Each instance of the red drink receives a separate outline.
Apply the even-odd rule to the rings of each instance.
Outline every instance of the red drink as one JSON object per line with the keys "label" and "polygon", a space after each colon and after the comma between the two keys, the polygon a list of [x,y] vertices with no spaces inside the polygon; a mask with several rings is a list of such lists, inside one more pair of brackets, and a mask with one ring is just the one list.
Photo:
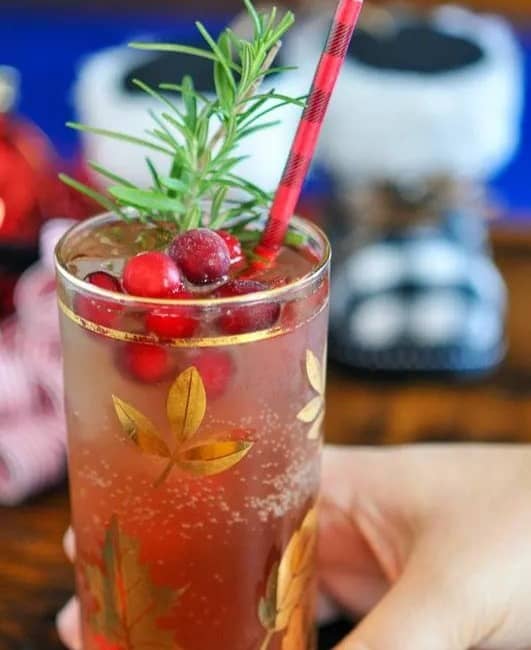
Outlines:
{"label": "red drink", "polygon": [[[77,542],[77,584],[81,600],[84,650],[313,650],[314,559],[327,330],[329,250],[325,237],[311,225],[295,219],[295,230],[304,242],[303,248],[284,248],[274,267],[251,279],[271,286],[266,292],[241,294],[211,288],[186,300],[137,299],[79,279],[98,271],[120,275],[125,261],[144,247],[155,249],[158,237],[165,244],[164,228],[125,223],[106,216],[74,228],[58,246],[59,297],[62,316],[72,509]],[[246,275],[236,264],[233,276]]]}

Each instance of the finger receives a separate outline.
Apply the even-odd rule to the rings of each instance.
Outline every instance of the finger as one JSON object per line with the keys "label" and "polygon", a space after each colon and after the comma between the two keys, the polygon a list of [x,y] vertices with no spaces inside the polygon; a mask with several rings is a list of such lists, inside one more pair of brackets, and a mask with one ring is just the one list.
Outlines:
{"label": "finger", "polygon": [[396,584],[353,632],[337,646],[335,650],[395,650],[400,647],[409,650],[463,650],[474,645],[473,639],[466,638],[467,621],[474,620],[474,613],[466,611],[466,603],[459,601],[458,584],[446,580],[443,572],[431,570],[423,561],[413,561]]}
{"label": "finger", "polygon": [[388,582],[379,576],[347,573],[342,570],[328,571],[321,579],[323,592],[344,611],[356,618],[366,614],[381,600],[389,588]]}
{"label": "finger", "polygon": [[417,461],[408,453],[401,450],[388,451],[328,447],[324,454],[320,525],[319,566],[321,575],[342,570],[353,575],[371,576],[394,582],[402,572],[403,566],[412,549],[414,538],[413,532],[421,527],[417,525],[418,513],[422,511],[418,506],[418,486],[412,479],[412,465]]}
{"label": "finger", "polygon": [[[367,448],[326,446],[323,458],[323,499],[329,499],[348,513],[359,500],[368,499],[374,502],[383,503],[400,511],[417,503],[419,492],[419,476],[424,476],[424,469],[429,463],[433,466],[432,452],[428,448],[420,450],[410,447],[399,447],[391,449],[371,449]],[[428,476],[434,483],[433,472],[428,472]],[[399,486],[401,489],[389,489],[393,485]]]}
{"label": "finger", "polygon": [[68,559],[72,562],[74,562],[75,556],[75,537],[73,532],[73,528],[69,527],[64,536],[63,541],[63,548],[66,555]]}
{"label": "finger", "polygon": [[64,645],[71,650],[82,650],[81,628],[79,602],[77,598],[72,598],[62,610],[58,614],[56,620],[56,624],[59,637]]}

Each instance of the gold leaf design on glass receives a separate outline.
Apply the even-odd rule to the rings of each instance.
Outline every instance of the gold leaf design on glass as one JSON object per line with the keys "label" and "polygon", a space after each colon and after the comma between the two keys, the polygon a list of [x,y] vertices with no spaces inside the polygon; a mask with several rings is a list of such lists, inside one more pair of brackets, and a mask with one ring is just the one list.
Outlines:
{"label": "gold leaf design on glass", "polygon": [[[283,650],[304,648],[303,644],[296,645],[293,640],[307,633],[308,626],[304,616],[307,594],[312,582],[317,538],[317,508],[313,507],[306,515],[301,526],[292,536],[280,560],[273,565],[267,579],[265,594],[260,600],[258,608],[259,619],[267,633],[259,650],[267,650],[275,634],[286,630],[283,646]],[[301,616],[305,620],[301,630]]]}
{"label": "gold leaf design on glass", "polygon": [[301,409],[297,415],[297,419],[302,422],[307,424],[311,424],[307,436],[311,440],[316,440],[320,438],[322,426],[325,414],[326,361],[326,346],[325,348],[321,362],[310,348],[306,352],[306,372],[309,383],[318,395],[313,398]]}
{"label": "gold leaf design on glass", "polygon": [[141,452],[153,456],[167,459],[167,463],[154,485],[159,486],[165,481],[174,467],[192,475],[201,477],[215,475],[229,470],[243,459],[254,445],[248,440],[218,439],[192,444],[201,427],[206,413],[207,405],[206,391],[200,374],[195,367],[190,367],[178,375],[169,390],[166,403],[167,417],[174,444],[174,450],[172,451],[153,423],[137,409],[115,396],[112,397],[116,414],[127,437]]}
{"label": "gold leaf design on glass", "polygon": [[167,402],[167,415],[171,430],[179,442],[185,442],[195,435],[203,420],[206,412],[207,401],[205,389],[201,376],[195,367],[190,367],[178,376],[169,391]]}
{"label": "gold leaf design on glass", "polygon": [[83,568],[92,601],[90,624],[95,633],[102,636],[105,642],[114,644],[122,650],[151,650],[155,647],[161,650],[178,650],[172,631],[157,624],[160,618],[168,615],[185,590],[175,591],[167,587],[154,585],[151,580],[149,570],[140,560],[139,542],[125,534],[120,528],[117,516],[113,515],[105,534],[100,564],[85,564]]}
{"label": "gold leaf design on glass", "polygon": [[225,441],[218,441],[208,442],[185,450],[181,453],[178,463],[179,467],[195,475],[202,476],[217,474],[229,469],[243,459],[250,449],[252,443],[244,441],[238,441],[229,440]]}
{"label": "gold leaf design on glass", "polygon": [[160,438],[156,428],[151,421],[135,408],[113,395],[114,407],[123,429],[130,440],[139,447],[142,452],[167,458],[171,456],[170,450],[162,438]]}

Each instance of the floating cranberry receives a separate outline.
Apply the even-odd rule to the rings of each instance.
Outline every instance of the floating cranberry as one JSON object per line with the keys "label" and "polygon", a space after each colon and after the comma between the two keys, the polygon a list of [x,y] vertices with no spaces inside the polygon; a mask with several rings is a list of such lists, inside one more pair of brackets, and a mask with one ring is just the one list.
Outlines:
{"label": "floating cranberry", "polygon": [[311,263],[316,266],[322,261],[322,255],[308,244],[303,247],[297,250],[305,259]]}
{"label": "floating cranberry", "polygon": [[[80,317],[98,325],[109,328],[114,327],[123,309],[121,305],[102,298],[93,298],[83,295],[77,295],[75,299],[74,310]],[[99,288],[117,293],[123,292],[118,278],[106,272],[99,271],[88,274],[84,279],[88,283]]]}
{"label": "floating cranberry", "polygon": [[182,280],[179,270],[169,255],[161,252],[145,252],[137,255],[129,260],[125,267],[123,275],[123,284],[127,293],[134,296],[152,298],[169,298],[183,289]]}
{"label": "floating cranberry", "polygon": [[209,284],[224,278],[228,273],[230,266],[230,253],[226,243],[220,235],[213,231],[205,228],[187,231],[175,238],[170,247],[169,254],[190,282],[194,284]]}
{"label": "floating cranberry", "polygon": [[107,272],[102,271],[98,271],[89,274],[85,277],[85,281],[93,285],[105,290],[120,293],[122,292],[122,290],[119,279]]}
{"label": "floating cranberry", "polygon": [[303,308],[301,305],[301,301],[292,301],[285,304],[282,311],[282,317],[281,322],[284,329],[289,330],[293,329],[301,322],[303,315]]}
{"label": "floating cranberry", "polygon": [[[218,320],[218,325],[226,334],[237,334],[268,329],[276,323],[280,314],[280,305],[273,302],[266,302],[248,306],[239,306],[223,307],[224,313]],[[231,297],[250,294],[267,290],[268,286],[260,282],[252,280],[234,280],[221,287],[216,294],[220,297]]]}
{"label": "floating cranberry", "polygon": [[232,266],[239,263],[244,259],[242,247],[240,240],[229,232],[224,230],[217,231],[217,233],[224,241],[227,246],[229,252],[230,262]]}
{"label": "floating cranberry", "polygon": [[170,364],[169,353],[164,347],[150,344],[138,343],[129,343],[123,348],[121,361],[124,368],[133,378],[145,383],[155,383],[163,379],[168,375],[170,368]]}
{"label": "floating cranberry", "polygon": [[290,279],[284,275],[279,274],[275,274],[267,278],[268,284],[268,288],[278,288],[286,286],[290,283]]}
{"label": "floating cranberry", "polygon": [[201,351],[197,358],[194,361],[194,365],[200,374],[204,383],[208,398],[213,399],[220,397],[225,392],[234,373],[234,363],[230,355],[222,350],[206,349]]}
{"label": "floating cranberry", "polygon": [[[199,323],[194,308],[189,306],[180,306],[177,304],[174,306],[162,307],[152,310],[146,317],[146,327],[148,331],[153,333],[162,338],[170,339],[173,338],[188,338],[194,335],[198,327]],[[190,293],[183,291],[175,297],[182,299],[188,299],[192,297]]]}

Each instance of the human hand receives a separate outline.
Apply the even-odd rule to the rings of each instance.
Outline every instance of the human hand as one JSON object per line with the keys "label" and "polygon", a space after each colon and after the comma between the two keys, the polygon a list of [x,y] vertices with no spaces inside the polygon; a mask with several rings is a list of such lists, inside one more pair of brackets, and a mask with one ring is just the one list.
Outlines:
{"label": "human hand", "polygon": [[[56,621],[59,636],[64,645],[71,650],[82,650],[80,613],[79,604],[77,597],[73,597],[58,614]],[[70,527],[64,536],[63,543],[64,551],[69,560],[73,562],[75,558],[75,540],[73,531]]]}
{"label": "human hand", "polygon": [[[531,598],[531,451],[522,446],[460,446],[401,447],[394,450],[377,450],[329,448],[325,451],[320,523],[319,570],[321,590],[347,612],[360,615],[370,612],[363,622],[336,650],[467,650],[476,646],[486,650],[520,650],[531,646],[531,618],[527,615]],[[81,649],[78,605],[74,599],[57,618],[61,637],[72,650]],[[73,550],[73,537],[67,536],[65,545],[71,557]]]}
{"label": "human hand", "polygon": [[360,625],[335,650],[466,650],[470,648],[489,650],[520,650],[531,647],[531,552],[531,449],[523,446],[424,446],[379,450],[328,448],[324,465],[319,562],[321,589],[349,613],[367,615]]}

